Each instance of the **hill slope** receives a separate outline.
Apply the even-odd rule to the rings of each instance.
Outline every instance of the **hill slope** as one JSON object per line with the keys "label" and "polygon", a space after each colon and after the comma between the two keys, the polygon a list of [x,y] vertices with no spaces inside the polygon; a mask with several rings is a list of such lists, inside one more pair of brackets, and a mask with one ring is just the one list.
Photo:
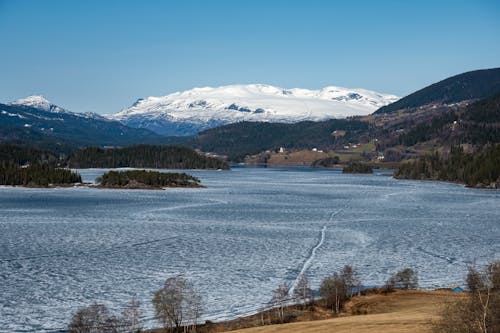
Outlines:
{"label": "hill slope", "polygon": [[[204,131],[195,137],[191,145],[204,151],[227,155],[230,160],[240,160],[248,154],[255,154],[268,149],[276,149],[280,147],[306,149],[316,148],[321,149],[330,149],[337,140],[346,140],[355,135],[361,136],[369,131],[369,123],[348,119],[333,119],[328,121],[314,122],[309,121],[292,124],[257,122],[244,122],[222,126]],[[343,132],[343,137],[338,137],[333,133],[337,130]]]}
{"label": "hill slope", "polygon": [[375,112],[375,114],[391,113],[403,109],[414,108],[430,104],[450,104],[468,100],[481,99],[492,95],[500,91],[500,68],[478,70],[464,73],[448,78],[417,91],[391,104],[382,107]]}
{"label": "hill slope", "polygon": [[82,146],[87,145],[122,145],[142,143],[162,143],[167,139],[148,130],[128,127],[116,121],[112,121],[95,114],[79,114],[68,111],[51,103],[39,96],[33,96],[8,104],[0,104],[0,143],[29,144],[49,148]]}
{"label": "hill slope", "polygon": [[432,320],[437,320],[440,311],[445,304],[464,297],[462,293],[456,293],[441,291],[401,291],[386,296],[382,295],[374,295],[355,297],[349,305],[364,315],[350,315],[332,319],[300,322],[285,324],[263,326],[231,331],[237,333],[315,333],[319,332],[346,333],[389,333],[432,332]]}

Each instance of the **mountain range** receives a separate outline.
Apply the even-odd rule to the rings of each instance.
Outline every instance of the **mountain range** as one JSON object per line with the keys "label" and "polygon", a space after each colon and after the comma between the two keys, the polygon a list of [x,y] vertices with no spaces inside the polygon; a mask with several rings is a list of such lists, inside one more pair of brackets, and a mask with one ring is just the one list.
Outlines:
{"label": "mountain range", "polygon": [[145,128],[166,136],[177,135],[194,135],[203,130],[223,125],[244,121],[286,123],[293,123],[301,121],[317,121],[350,117],[370,114],[381,107],[396,101],[398,97],[394,95],[383,94],[363,89],[350,89],[332,86],[317,90],[312,90],[296,88],[290,89],[261,84],[251,84],[247,85],[232,85],[217,87],[196,88],[159,97],[150,97],[138,100],[130,107],[115,114],[107,115],[108,119],[117,120],[128,126],[139,128]]}
{"label": "mountain range", "polygon": [[[402,98],[360,89],[329,87],[318,90],[287,89],[266,85],[236,85],[213,88],[197,88],[160,97],[149,97],[138,101],[129,108],[112,115],[103,116],[93,113],[76,113],[54,104],[40,96],[32,96],[9,103],[0,104],[0,143],[24,144],[56,151],[67,151],[86,146],[124,146],[134,144],[181,144],[207,151],[241,158],[247,154],[281,147],[298,148],[338,149],[350,143],[377,139],[377,152],[400,145],[407,147],[425,144],[422,151],[435,145],[464,143],[479,144],[496,141],[498,137],[498,95],[494,94],[500,91],[500,68],[463,73],[443,80]],[[173,134],[190,136],[164,136]]]}
{"label": "mountain range", "polygon": [[145,129],[138,129],[129,127],[117,121],[112,121],[93,113],[75,113],[53,104],[41,96],[30,96],[30,97],[5,104],[0,104],[0,142],[5,143],[29,145],[61,152],[67,152],[77,147],[94,145],[101,146],[119,146],[142,143],[155,144],[170,143],[164,137]]}

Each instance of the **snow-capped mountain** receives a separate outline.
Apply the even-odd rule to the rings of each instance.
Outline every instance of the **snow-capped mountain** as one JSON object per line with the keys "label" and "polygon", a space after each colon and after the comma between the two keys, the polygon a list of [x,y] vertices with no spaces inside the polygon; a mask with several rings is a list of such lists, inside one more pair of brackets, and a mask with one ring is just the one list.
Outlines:
{"label": "snow-capped mountain", "polygon": [[288,123],[306,120],[318,121],[328,119],[371,114],[378,109],[399,99],[398,96],[361,89],[353,89],[331,86],[317,90],[299,89],[301,88],[288,89],[262,84],[253,84],[249,85],[231,85],[219,87],[210,87],[200,88],[174,93],[160,97],[150,97],[138,100],[130,107],[112,115],[107,115],[108,119],[118,120],[129,126],[149,129],[163,135],[191,135],[205,129],[225,124],[244,121],[284,122]]}
{"label": "snow-capped mountain", "polygon": [[34,96],[29,96],[25,98],[19,99],[8,104],[13,105],[20,105],[29,107],[42,110],[49,112],[60,113],[72,113],[58,106],[53,104],[49,101],[43,96],[39,95],[32,95]]}
{"label": "snow-capped mountain", "polygon": [[166,142],[164,137],[145,129],[131,128],[117,121],[113,121],[93,113],[75,113],[53,104],[41,96],[31,96],[11,103],[0,103],[0,130],[2,142],[7,143],[11,142],[16,143],[36,144],[41,146],[58,147],[57,149],[66,149],[84,146],[119,146],[142,143],[147,144],[157,144]]}
{"label": "snow-capped mountain", "polygon": [[29,107],[48,112],[55,113],[62,113],[80,117],[98,119],[104,120],[108,119],[100,115],[92,112],[88,112],[82,113],[72,112],[66,109],[60,107],[54,104],[47,100],[44,96],[38,95],[33,95],[25,98],[19,99],[15,101],[7,104],[17,106],[24,106]]}

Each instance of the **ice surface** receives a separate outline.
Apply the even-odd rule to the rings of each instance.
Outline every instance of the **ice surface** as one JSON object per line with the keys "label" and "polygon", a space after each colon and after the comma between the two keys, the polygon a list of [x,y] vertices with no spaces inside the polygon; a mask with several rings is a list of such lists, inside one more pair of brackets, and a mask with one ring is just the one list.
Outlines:
{"label": "ice surface", "polygon": [[[72,314],[80,307],[100,301],[118,312],[134,295],[141,301],[147,328],[158,326],[154,318],[151,302],[152,295],[169,275],[182,273],[192,280],[203,295],[205,304],[204,319],[219,320],[252,313],[267,305],[275,288],[282,282],[293,283],[302,271],[316,289],[323,277],[349,263],[359,269],[364,285],[380,285],[393,273],[406,266],[418,270],[421,287],[425,288],[448,287],[452,283],[462,284],[468,263],[484,264],[500,257],[500,191],[467,189],[453,184],[396,180],[382,175],[343,175],[339,171],[302,169],[237,169],[228,172],[192,171],[208,187],[204,189],[169,189],[164,191],[102,190],[84,188],[32,189],[1,187],[0,193],[0,332],[51,331],[65,328]],[[83,180],[91,180],[102,174],[103,170],[82,170]]]}

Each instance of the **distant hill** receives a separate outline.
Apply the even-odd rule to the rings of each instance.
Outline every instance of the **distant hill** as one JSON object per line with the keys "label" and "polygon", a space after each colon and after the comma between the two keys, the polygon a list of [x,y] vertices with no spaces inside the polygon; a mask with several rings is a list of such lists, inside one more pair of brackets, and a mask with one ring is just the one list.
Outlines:
{"label": "distant hill", "polygon": [[420,142],[424,142],[433,140],[442,144],[453,145],[466,144],[481,145],[492,143],[500,143],[500,92],[494,95],[478,101],[464,108],[454,111],[450,111],[437,114],[428,120],[420,122],[419,124],[408,130],[399,137],[399,143],[407,146],[411,146]]}
{"label": "distant hill", "polygon": [[169,139],[145,129],[130,128],[116,121],[109,120],[94,114],[79,114],[70,112],[63,109],[47,103],[39,104],[21,104],[18,102],[9,104],[0,104],[0,143],[24,144],[47,149],[65,151],[75,147],[100,145],[119,146],[142,143],[153,144],[179,143],[174,139]]}
{"label": "distant hill", "polygon": [[[227,155],[229,159],[235,161],[243,159],[247,155],[256,154],[265,150],[276,149],[283,147],[290,149],[294,148],[301,149],[330,149],[340,141],[345,141],[354,136],[361,136],[369,131],[369,123],[351,119],[334,119],[326,121],[316,122],[309,121],[292,124],[257,122],[242,122],[223,126],[207,130],[198,134],[190,144],[194,147],[204,151]],[[338,131],[338,135],[333,132]]]}
{"label": "distant hill", "polygon": [[449,104],[469,100],[481,99],[492,95],[500,91],[500,68],[479,70],[468,72],[451,77],[431,85],[415,92],[395,102],[380,108],[373,114],[378,114],[391,113],[403,109],[415,108],[430,104]]}

